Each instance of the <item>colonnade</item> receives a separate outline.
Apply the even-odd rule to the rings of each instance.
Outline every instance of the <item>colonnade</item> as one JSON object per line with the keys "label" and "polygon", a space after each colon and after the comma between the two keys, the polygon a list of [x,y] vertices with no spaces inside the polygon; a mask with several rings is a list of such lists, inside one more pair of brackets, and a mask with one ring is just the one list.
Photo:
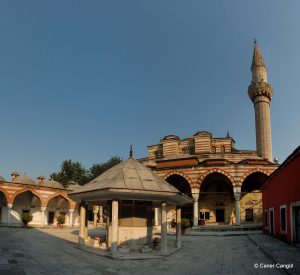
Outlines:
{"label": "colonnade", "polygon": [[[200,190],[195,188],[192,189],[193,205],[193,227],[197,227],[198,226],[199,214],[199,196]],[[235,220],[236,220],[234,225],[239,226],[241,222],[240,217],[240,205],[241,189],[242,188],[238,187],[234,190],[234,204]],[[159,214],[159,208],[155,208],[154,219],[154,224],[155,226],[159,225],[159,219],[160,221]]]}
{"label": "colonnade", "polygon": [[[48,225],[46,213],[47,208],[46,206],[42,206],[40,207],[41,219],[41,223],[37,225],[43,226]],[[11,217],[12,219],[13,204],[8,204],[10,203],[6,204],[7,212],[7,220],[6,222],[8,226],[11,225],[12,222]],[[74,213],[75,209],[73,208],[67,210],[68,212],[69,218],[69,222],[67,225],[71,227],[74,225]]]}
{"label": "colonnade", "polygon": [[[114,257],[118,256],[119,227],[119,215],[118,211],[119,207],[119,200],[113,200],[111,206],[111,210],[109,206],[107,211],[111,211],[111,233],[110,237],[111,255]],[[167,202],[162,202],[161,205],[161,254],[164,255],[168,254],[167,226]],[[82,203],[80,207],[80,224],[79,241],[79,245],[83,245],[88,240],[87,227],[87,204]],[[177,205],[176,210],[176,247],[179,248],[181,247],[181,207]],[[94,207],[94,215],[98,215],[99,208]],[[107,225],[109,226],[110,221],[109,220],[109,215],[108,213]],[[155,212],[158,218],[158,211],[155,207]]]}

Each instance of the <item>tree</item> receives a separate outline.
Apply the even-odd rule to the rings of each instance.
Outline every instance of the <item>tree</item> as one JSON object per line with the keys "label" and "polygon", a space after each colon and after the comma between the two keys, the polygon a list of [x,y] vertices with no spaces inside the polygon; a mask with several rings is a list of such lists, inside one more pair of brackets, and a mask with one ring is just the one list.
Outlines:
{"label": "tree", "polygon": [[120,163],[123,160],[118,156],[113,156],[107,161],[102,163],[94,164],[92,166],[89,170],[89,176],[90,180],[91,180],[97,177],[107,170],[116,165]]}
{"label": "tree", "polygon": [[50,174],[50,178],[61,183],[65,187],[72,182],[79,183],[77,184],[83,185],[89,182],[107,170],[121,162],[123,160],[117,156],[113,156],[108,161],[101,163],[91,165],[93,166],[89,169],[87,169],[80,164],[82,163],[73,161],[71,159],[63,161],[61,165],[61,169],[59,172]]}
{"label": "tree", "polygon": [[71,181],[79,183],[81,185],[85,184],[87,181],[87,173],[86,169],[82,166],[80,162],[73,162],[70,158],[69,160],[65,160],[61,165],[61,171],[57,173],[51,173],[50,178],[61,183],[64,187],[65,186]]}

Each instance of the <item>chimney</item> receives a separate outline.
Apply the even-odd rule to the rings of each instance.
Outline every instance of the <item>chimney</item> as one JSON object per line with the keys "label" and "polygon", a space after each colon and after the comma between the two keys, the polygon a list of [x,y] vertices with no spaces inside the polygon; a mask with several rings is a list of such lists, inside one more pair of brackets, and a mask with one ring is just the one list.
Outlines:
{"label": "chimney", "polygon": [[43,185],[44,181],[45,181],[45,177],[41,175],[42,176],[40,176],[36,179],[38,179],[38,185]]}
{"label": "chimney", "polygon": [[11,174],[12,180],[13,182],[19,175],[19,173],[17,171],[13,171]]}

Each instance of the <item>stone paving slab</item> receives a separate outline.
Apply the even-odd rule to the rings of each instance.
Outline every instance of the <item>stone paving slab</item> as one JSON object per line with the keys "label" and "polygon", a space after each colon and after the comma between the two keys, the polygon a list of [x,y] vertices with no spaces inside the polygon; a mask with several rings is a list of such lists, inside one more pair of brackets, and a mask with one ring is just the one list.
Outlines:
{"label": "stone paving slab", "polygon": [[[182,248],[177,252],[164,259],[128,260],[115,260],[79,250],[76,243],[78,238],[78,231],[71,229],[39,229],[7,228],[0,228],[0,254],[2,259],[7,259],[3,262],[2,271],[0,268],[0,274],[62,274],[66,275],[89,274],[118,274],[122,275],[141,274],[161,275],[170,274],[175,275],[224,274],[281,274],[280,270],[270,269],[258,269],[253,266],[258,263],[272,264],[273,260],[245,235],[241,236],[184,236],[182,239]],[[173,244],[175,240],[175,235],[168,235],[168,241]],[[15,260],[17,263],[9,263],[9,260]]]}
{"label": "stone paving slab", "polygon": [[190,230],[192,231],[188,231],[185,235],[192,236],[238,236],[245,235],[259,234],[262,232],[260,231],[198,231]]}
{"label": "stone paving slab", "polygon": [[248,235],[248,238],[252,241],[261,249],[272,259],[275,264],[275,269],[277,264],[277,266],[284,265],[281,269],[287,274],[300,274],[300,249],[267,235],[261,234]]}

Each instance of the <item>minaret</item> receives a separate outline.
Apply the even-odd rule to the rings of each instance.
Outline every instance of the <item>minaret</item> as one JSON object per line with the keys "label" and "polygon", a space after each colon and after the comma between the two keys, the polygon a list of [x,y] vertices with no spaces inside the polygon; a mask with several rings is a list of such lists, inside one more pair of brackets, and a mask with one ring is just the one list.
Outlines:
{"label": "minaret", "polygon": [[252,79],[251,83],[248,88],[248,93],[250,98],[254,104],[255,116],[256,138],[256,147],[258,155],[262,157],[267,159],[272,162],[272,142],[271,131],[270,108],[270,104],[273,94],[272,87],[267,81],[267,69],[263,59],[263,57],[257,44],[256,39],[254,42],[254,47],[252,63],[251,69],[252,73]]}

